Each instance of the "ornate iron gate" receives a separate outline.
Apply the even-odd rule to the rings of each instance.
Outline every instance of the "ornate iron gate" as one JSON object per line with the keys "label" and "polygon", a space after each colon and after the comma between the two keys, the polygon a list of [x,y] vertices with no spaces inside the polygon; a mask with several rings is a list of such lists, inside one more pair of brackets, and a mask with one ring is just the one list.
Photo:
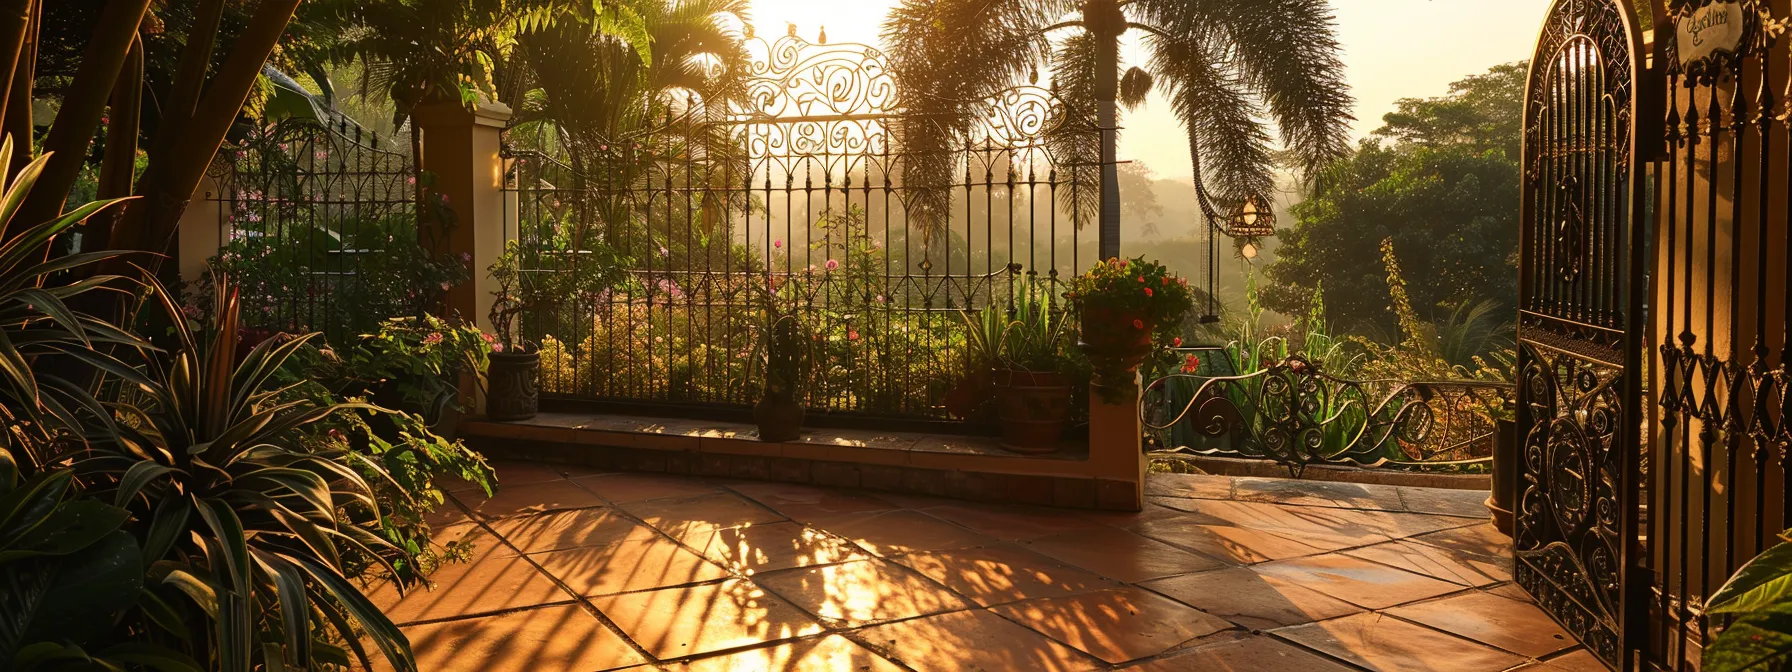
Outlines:
{"label": "ornate iron gate", "polygon": [[1080,224],[1094,220],[1096,127],[1045,87],[1021,86],[960,106],[969,129],[923,137],[908,133],[937,119],[909,114],[904,104],[926,93],[901,91],[878,50],[864,45],[805,41],[793,31],[775,40],[748,39],[751,60],[743,97],[719,105],[693,98],[666,111],[668,118],[629,138],[582,137],[571,131],[541,147],[523,148],[523,133],[512,132],[510,191],[517,195],[517,233],[530,275],[578,273],[593,250],[579,241],[602,240],[630,261],[623,284],[524,318],[527,337],[542,344],[543,396],[560,404],[615,406],[662,414],[740,412],[758,397],[753,369],[762,301],[794,313],[813,336],[816,376],[806,399],[810,412],[929,422],[961,416],[954,398],[973,386],[964,313],[996,305],[1011,312],[1028,291],[1064,306],[1062,281],[1079,270]]}
{"label": "ornate iron gate", "polygon": [[1521,226],[1519,388],[1518,428],[1521,439],[1520,494],[1515,533],[1515,579],[1538,603],[1601,660],[1617,669],[1633,669],[1634,634],[1647,617],[1634,593],[1642,480],[1640,392],[1646,369],[1641,363],[1645,313],[1646,192],[1639,177],[1638,91],[1644,80],[1642,28],[1626,0],[1557,0],[1545,23],[1532,64],[1525,113],[1525,180]]}

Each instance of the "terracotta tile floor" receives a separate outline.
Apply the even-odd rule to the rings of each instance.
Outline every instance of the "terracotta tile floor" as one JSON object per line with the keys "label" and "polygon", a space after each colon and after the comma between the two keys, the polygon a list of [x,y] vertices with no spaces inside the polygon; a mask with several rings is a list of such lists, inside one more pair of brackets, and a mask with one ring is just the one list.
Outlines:
{"label": "terracotta tile floor", "polygon": [[1587,655],[1511,584],[1505,540],[1485,522],[1482,493],[1185,475],[1151,475],[1147,512],[1126,514],[1019,508],[791,485],[563,470],[536,464],[500,464],[498,496],[459,490],[441,535],[477,543],[473,562],[447,566],[434,577],[436,588],[404,596],[380,587],[371,595],[408,633],[426,670],[1187,670],[1328,672],[1358,669],[1482,671],[1579,669]]}

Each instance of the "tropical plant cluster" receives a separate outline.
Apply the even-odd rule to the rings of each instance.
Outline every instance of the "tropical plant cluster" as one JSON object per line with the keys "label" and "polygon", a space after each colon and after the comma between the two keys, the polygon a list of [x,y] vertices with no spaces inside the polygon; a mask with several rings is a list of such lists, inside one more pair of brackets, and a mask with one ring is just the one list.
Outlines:
{"label": "tropical plant cluster", "polygon": [[[224,277],[202,322],[184,313],[173,295],[150,275],[96,273],[70,283],[66,274],[127,257],[117,251],[45,257],[66,236],[119,201],[95,201],[34,227],[12,226],[48,161],[40,156],[14,176],[0,200],[0,223],[20,232],[0,247],[0,447],[0,656],[6,669],[303,669],[361,664],[378,655],[398,670],[415,669],[406,637],[361,592],[367,580],[417,586],[435,565],[467,554],[464,544],[436,544],[425,516],[441,503],[446,479],[462,479],[490,491],[491,472],[476,454],[431,432],[420,417],[367,403],[369,379],[308,335],[280,335],[249,346],[243,342],[240,295]],[[116,293],[141,302],[163,327],[149,338],[95,315],[92,298]],[[9,141],[0,151],[0,164],[7,164],[13,150]]]}

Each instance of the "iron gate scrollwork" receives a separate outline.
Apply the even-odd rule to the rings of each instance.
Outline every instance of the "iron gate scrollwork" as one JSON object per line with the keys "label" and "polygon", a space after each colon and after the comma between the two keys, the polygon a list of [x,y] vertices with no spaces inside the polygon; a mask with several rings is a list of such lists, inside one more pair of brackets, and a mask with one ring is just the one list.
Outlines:
{"label": "iron gate scrollwork", "polygon": [[1514,534],[1516,582],[1601,661],[1615,668],[1631,669],[1632,631],[1641,625],[1637,601],[1631,598],[1642,464],[1640,458],[1641,304],[1647,287],[1642,276],[1644,193],[1637,176],[1638,136],[1635,120],[1642,73],[1642,33],[1632,7],[1621,0],[1557,0],[1546,20],[1532,64],[1525,108],[1525,180],[1521,226],[1520,301],[1517,422],[1521,445],[1521,490]]}

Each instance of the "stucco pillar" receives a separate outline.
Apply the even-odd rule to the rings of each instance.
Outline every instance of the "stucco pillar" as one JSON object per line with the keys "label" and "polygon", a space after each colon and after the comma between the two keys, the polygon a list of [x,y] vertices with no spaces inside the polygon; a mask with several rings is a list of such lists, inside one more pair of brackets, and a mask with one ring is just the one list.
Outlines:
{"label": "stucco pillar", "polygon": [[[1138,511],[1143,509],[1146,462],[1143,452],[1143,426],[1141,416],[1141,388],[1135,384],[1130,393],[1119,403],[1110,403],[1104,399],[1101,389],[1092,386],[1090,396],[1089,456],[1091,470],[1097,479],[1097,505],[1105,509]],[[1136,371],[1131,373],[1136,384],[1139,375]]]}
{"label": "stucco pillar", "polygon": [[215,182],[211,177],[206,176],[201,179],[179,221],[177,251],[179,278],[189,283],[199,282],[204,278],[208,260],[217,255],[226,242],[223,231],[227,223],[224,218],[224,204]]}
{"label": "stucco pillar", "polygon": [[[503,251],[507,239],[504,184],[505,171],[501,151],[501,134],[511,116],[511,109],[499,103],[482,103],[471,109],[457,102],[421,104],[411,116],[422,132],[421,168],[433,175],[432,192],[444,197],[455,221],[436,234],[438,240],[445,240],[444,251],[457,257],[470,259],[470,279],[449,291],[446,303],[449,312],[476,323],[482,329],[490,330],[489,313],[494,285],[487,270]],[[426,226],[440,225],[433,222],[422,222]]]}

